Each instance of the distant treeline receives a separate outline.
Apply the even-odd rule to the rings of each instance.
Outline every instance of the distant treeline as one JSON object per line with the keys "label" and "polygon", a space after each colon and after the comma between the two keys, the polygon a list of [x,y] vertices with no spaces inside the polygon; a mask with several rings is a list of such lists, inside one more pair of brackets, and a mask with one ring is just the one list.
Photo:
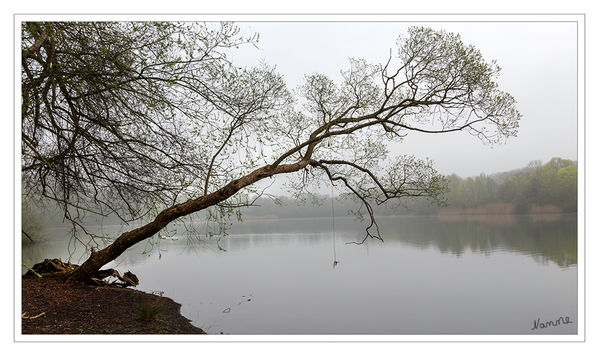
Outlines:
{"label": "distant treeline", "polygon": [[[449,191],[445,196],[446,206],[437,206],[424,199],[406,199],[398,206],[383,206],[375,207],[376,215],[424,215],[447,214],[500,214],[571,213],[577,211],[577,162],[558,158],[554,158],[544,165],[539,161],[532,162],[526,167],[516,170],[488,175],[482,174],[475,177],[462,178],[454,174],[447,176]],[[244,209],[244,215],[251,217],[276,217],[281,218],[304,217],[322,217],[331,216],[334,208],[335,215],[346,215],[348,211],[355,211],[360,207],[358,202],[336,198],[332,208],[330,198],[323,198],[318,206],[309,202],[301,203],[288,197],[280,197],[275,201],[268,199],[260,199],[255,203],[259,206]]]}
{"label": "distant treeline", "polygon": [[577,211],[577,166],[576,162],[559,158],[554,158],[542,166],[540,161],[531,162],[527,167],[517,170],[489,175],[482,174],[475,177],[462,178],[454,174],[447,177],[449,182],[449,191],[446,195],[447,208],[442,209],[430,205],[425,202],[411,201],[404,207],[403,212],[408,213],[460,212],[471,213],[515,213],[520,214],[533,213],[571,213]]}

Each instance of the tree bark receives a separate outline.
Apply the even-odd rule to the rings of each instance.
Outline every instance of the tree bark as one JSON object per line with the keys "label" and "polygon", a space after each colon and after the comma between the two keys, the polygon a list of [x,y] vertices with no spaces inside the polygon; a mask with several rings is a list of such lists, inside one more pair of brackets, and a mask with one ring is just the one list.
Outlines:
{"label": "tree bark", "polygon": [[267,177],[283,173],[295,172],[307,166],[310,160],[306,158],[292,164],[282,164],[274,167],[269,165],[259,168],[239,179],[233,181],[216,191],[196,199],[191,199],[183,203],[172,206],[160,212],[152,222],[140,227],[122,234],[112,243],[101,250],[93,251],[84,263],[68,275],[68,279],[85,282],[90,279],[92,275],[108,263],[114,260],[130,247],[154,235],[177,218],[185,216],[222,202],[229,198],[243,188]]}

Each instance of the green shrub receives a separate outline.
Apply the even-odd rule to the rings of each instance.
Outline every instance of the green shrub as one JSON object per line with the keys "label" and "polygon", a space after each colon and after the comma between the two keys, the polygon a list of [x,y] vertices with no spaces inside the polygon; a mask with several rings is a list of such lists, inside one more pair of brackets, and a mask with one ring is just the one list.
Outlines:
{"label": "green shrub", "polygon": [[146,321],[150,321],[155,320],[158,313],[160,312],[162,308],[162,304],[158,301],[155,302],[150,304],[148,304],[144,303],[137,306],[137,315],[139,319]]}

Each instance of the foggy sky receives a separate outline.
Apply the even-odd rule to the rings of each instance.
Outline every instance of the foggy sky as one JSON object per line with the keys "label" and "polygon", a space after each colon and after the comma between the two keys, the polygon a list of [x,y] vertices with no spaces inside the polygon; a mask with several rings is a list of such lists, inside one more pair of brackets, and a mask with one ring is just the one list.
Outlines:
{"label": "foggy sky", "polygon": [[465,132],[440,135],[410,133],[402,143],[391,146],[391,152],[397,154],[412,154],[421,158],[430,157],[441,174],[455,173],[463,177],[484,173],[490,174],[522,167],[534,160],[540,160],[544,163],[553,157],[577,160],[577,50],[576,23],[571,22],[362,22],[242,22],[238,25],[247,33],[260,32],[259,50],[245,48],[233,54],[235,64],[256,65],[260,59],[275,67],[283,75],[289,88],[294,88],[303,81],[303,75],[315,73],[325,74],[338,81],[341,77],[339,71],[349,67],[348,57],[363,58],[372,63],[386,63],[390,49],[395,50],[398,35],[405,34],[409,26],[418,25],[459,33],[466,44],[472,44],[480,50],[486,60],[496,59],[502,70],[498,80],[501,90],[509,92],[516,98],[522,117],[518,136],[509,138],[506,144],[491,146],[485,145]]}

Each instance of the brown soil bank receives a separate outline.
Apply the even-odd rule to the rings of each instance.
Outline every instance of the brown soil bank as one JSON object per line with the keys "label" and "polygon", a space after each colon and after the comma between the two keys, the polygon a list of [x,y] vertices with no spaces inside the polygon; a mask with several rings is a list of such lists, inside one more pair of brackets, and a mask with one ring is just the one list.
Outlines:
{"label": "brown soil bank", "polygon": [[[22,277],[22,334],[205,334],[202,330],[190,324],[189,320],[180,314],[180,305],[171,299],[154,295],[131,289],[111,286],[95,286],[66,282],[60,278],[46,276],[42,278],[34,277]],[[155,316],[152,313],[152,320],[142,320],[141,317],[148,315],[148,308],[157,305],[159,310]]]}

